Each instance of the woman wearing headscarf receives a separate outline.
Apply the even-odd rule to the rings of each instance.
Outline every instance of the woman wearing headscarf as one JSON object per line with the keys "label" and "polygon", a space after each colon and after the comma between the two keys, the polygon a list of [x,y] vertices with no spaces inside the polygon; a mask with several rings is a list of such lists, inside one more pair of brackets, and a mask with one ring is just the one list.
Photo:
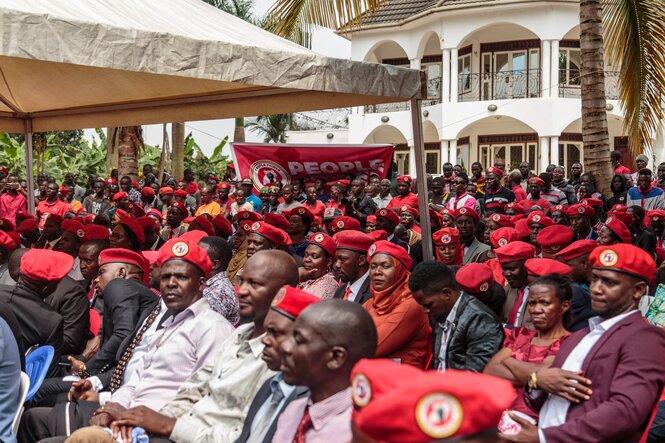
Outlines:
{"label": "woman wearing headscarf", "polygon": [[227,275],[232,284],[237,285],[239,284],[237,275],[244,266],[247,260],[247,252],[248,244],[247,237],[253,223],[253,220],[244,220],[238,223],[238,228],[233,237],[232,249],[233,251],[232,259],[229,263],[227,270]]}
{"label": "woman wearing headscarf", "polygon": [[463,246],[459,241],[459,231],[455,228],[444,228],[437,231],[433,235],[434,242],[436,249],[436,257],[439,262],[449,266],[454,265],[461,266],[463,263],[463,257],[464,253]]}
{"label": "woman wearing headscarf", "polygon": [[299,269],[300,275],[300,281],[298,288],[317,296],[323,300],[332,298],[339,285],[339,284],[332,271],[332,264],[336,248],[334,240],[328,235],[323,233],[316,233],[310,237],[308,246],[305,250],[302,265]]}
{"label": "woman wearing headscarf", "polygon": [[612,192],[613,196],[608,199],[605,203],[605,211],[610,211],[615,204],[621,204],[625,205],[627,197],[627,188],[626,179],[623,174],[615,174],[612,179],[610,187]]}
{"label": "woman wearing headscarf", "polygon": [[375,358],[388,358],[420,368],[426,368],[431,358],[431,330],[428,318],[424,310],[413,298],[408,286],[412,259],[404,249],[388,241],[378,241],[369,248],[368,254],[371,298],[363,304],[374,321],[378,334],[378,345]]}

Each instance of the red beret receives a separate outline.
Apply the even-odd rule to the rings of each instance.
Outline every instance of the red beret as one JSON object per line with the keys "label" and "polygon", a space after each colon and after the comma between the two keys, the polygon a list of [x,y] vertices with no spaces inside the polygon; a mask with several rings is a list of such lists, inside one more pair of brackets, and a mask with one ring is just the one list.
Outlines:
{"label": "red beret", "polygon": [[503,175],[503,171],[501,169],[494,167],[490,167],[486,169],[486,174],[493,174],[501,176]]}
{"label": "red beret", "polygon": [[376,216],[374,215],[368,215],[366,218],[366,222],[369,223],[375,223],[376,221]]}
{"label": "red beret", "polygon": [[584,198],[578,203],[583,204],[596,208],[596,207],[600,208],[603,206],[603,202],[599,199],[595,198]]}
{"label": "red beret", "polygon": [[59,192],[64,195],[67,195],[69,191],[67,186],[63,186],[65,185],[59,187]]}
{"label": "red beret", "polygon": [[180,190],[178,190],[174,191],[174,195],[175,197],[186,198],[188,194],[187,195],[187,191],[178,189]]}
{"label": "red beret", "polygon": [[381,253],[389,255],[398,261],[408,270],[410,270],[412,265],[412,259],[404,248],[395,244],[385,240],[381,240],[372,244],[368,250],[368,262],[371,262],[372,258],[375,254]]}
{"label": "red beret", "polygon": [[231,189],[231,185],[230,184],[226,182],[221,182],[223,183],[219,183],[217,186],[218,189],[224,189],[229,190]]}
{"label": "red beret", "polygon": [[113,178],[109,178],[105,180],[105,183],[106,185],[117,184],[117,179]]}
{"label": "red beret", "polygon": [[243,220],[238,223],[238,229],[243,231],[247,234],[251,233],[252,228],[252,224],[256,223],[250,220]]}
{"label": "red beret", "polygon": [[49,213],[46,219],[46,221],[50,221],[55,223],[59,226],[61,225],[64,220],[65,219],[61,216],[57,214],[53,213]]}
{"label": "red beret", "polygon": [[525,213],[525,209],[523,206],[516,202],[511,202],[505,205],[504,206],[504,211],[508,209],[512,209],[520,214],[524,214]]}
{"label": "red beret", "polygon": [[649,253],[638,247],[630,244],[622,243],[606,246],[599,246],[591,252],[589,259],[594,269],[603,270],[609,270],[626,273],[649,282],[656,272],[656,266],[654,260]]}
{"label": "red beret", "polygon": [[265,238],[270,241],[277,246],[281,247],[290,246],[292,243],[290,238],[286,232],[280,229],[266,223],[265,222],[255,221],[251,226],[251,232],[259,235]]}
{"label": "red beret", "polygon": [[14,241],[17,246],[21,244],[21,238],[20,234],[16,231],[10,231],[5,233],[10,236]]}
{"label": "red beret", "polygon": [[434,242],[435,246],[440,246],[453,243],[459,243],[459,231],[455,228],[446,227],[441,229],[437,231],[432,235]]}
{"label": "red beret", "polygon": [[213,218],[212,223],[223,233],[228,236],[233,234],[233,228],[231,223],[224,215],[220,214]]}
{"label": "red beret", "polygon": [[112,200],[115,202],[116,202],[123,199],[128,198],[128,194],[127,193],[123,191],[116,192],[113,196]]}
{"label": "red beret", "polygon": [[655,221],[665,221],[665,210],[652,210],[647,212],[647,216],[650,220]]}
{"label": "red beret", "polygon": [[[430,220],[433,222],[435,221],[440,225],[444,224],[443,223],[443,219],[441,214],[430,208],[429,211]],[[368,218],[370,217],[369,215]]]}
{"label": "red beret", "polygon": [[560,205],[556,205],[550,208],[550,214],[552,214],[555,212],[561,212],[567,215],[568,207],[569,206],[565,205],[559,204]]}
{"label": "red beret", "polygon": [[235,167],[233,163],[228,163],[226,167],[228,169],[234,169],[235,171]]}
{"label": "red beret", "polygon": [[151,251],[141,251],[141,253],[145,259],[149,262],[150,266],[155,265],[156,265],[159,255],[159,251],[155,251],[149,250]]}
{"label": "red beret", "polygon": [[383,396],[397,388],[405,381],[422,374],[421,370],[409,365],[402,365],[397,363],[390,359],[369,359],[365,358],[358,361],[354,366],[350,375],[351,389],[351,393],[354,406],[353,416],[355,417],[358,412],[372,402],[379,401]]}
{"label": "red beret", "polygon": [[177,259],[187,261],[200,269],[207,279],[212,269],[212,263],[206,251],[196,243],[190,240],[179,238],[174,238],[165,243],[159,250],[159,255],[157,261],[158,266],[162,267],[165,262],[173,259]]}
{"label": "red beret", "polygon": [[595,240],[579,240],[574,242],[556,254],[556,256],[566,262],[568,261],[589,253],[599,245]]}
{"label": "red beret", "polygon": [[132,187],[138,189],[140,186],[138,181],[136,180],[132,180]]}
{"label": "red beret", "polygon": [[369,235],[359,231],[344,230],[338,232],[333,236],[333,240],[335,241],[337,249],[347,249],[359,252],[363,254],[366,254],[371,245],[376,241]]}
{"label": "red beret", "polygon": [[169,187],[161,187],[159,190],[159,195],[170,195],[174,194],[174,192],[173,188]]}
{"label": "red beret", "polygon": [[528,185],[532,185],[533,184],[541,186],[544,186],[545,184],[544,180],[538,177],[532,177],[527,180]]}
{"label": "red beret", "polygon": [[440,212],[442,219],[444,215],[446,215],[452,218],[455,218],[455,209],[445,208],[440,211]]}
{"label": "red beret", "polygon": [[330,226],[331,231],[334,233],[344,230],[360,230],[360,222],[356,219],[346,216],[341,216],[334,219]]}
{"label": "red beret", "polygon": [[613,205],[611,209],[613,211],[626,211],[628,206],[618,203],[614,205]]}
{"label": "red beret", "polygon": [[16,239],[9,235],[9,233],[0,230],[0,247],[4,248],[7,252],[11,252],[17,247],[20,242],[20,236],[19,238],[19,242],[16,241]]}
{"label": "red beret", "polygon": [[106,227],[98,225],[92,224],[84,226],[85,238],[84,242],[86,242],[95,239],[107,240],[108,242],[109,236],[109,231]]}
{"label": "red beret", "polygon": [[289,286],[283,286],[277,293],[271,303],[271,309],[279,313],[292,320],[295,320],[302,311],[314,303],[321,301],[320,297],[314,295],[297,288]]}
{"label": "red beret", "polygon": [[141,216],[143,217],[138,217],[135,219],[137,223],[141,226],[144,231],[150,230],[154,230],[158,231],[159,229],[159,224],[154,218],[146,216]]}
{"label": "red beret", "polygon": [[316,245],[320,247],[331,257],[335,256],[336,245],[334,240],[328,235],[320,232],[314,234],[309,237],[309,243]]}
{"label": "red beret", "polygon": [[525,260],[535,257],[536,247],[522,241],[515,241],[509,243],[505,246],[500,247],[494,250],[498,260],[501,263]]}
{"label": "red beret", "polygon": [[489,216],[488,220],[498,224],[501,227],[514,227],[514,223],[511,219],[511,218],[503,214],[495,213],[494,213]]}
{"label": "red beret", "polygon": [[515,228],[519,234],[523,237],[529,236],[530,234],[530,230],[529,226],[528,221],[527,219],[519,219],[515,221]]}
{"label": "red beret", "polygon": [[336,184],[337,184],[346,188],[348,188],[350,185],[350,180],[344,179],[339,179],[341,180],[337,180]]}
{"label": "red beret", "polygon": [[177,237],[179,239],[188,241],[193,243],[198,244],[201,239],[208,236],[208,235],[205,231],[199,230],[190,230]]}
{"label": "red beret", "polygon": [[417,443],[453,439],[495,429],[503,411],[509,407],[514,400],[515,392],[511,384],[505,380],[488,375],[456,370],[447,370],[444,375],[433,371],[409,377],[407,382],[401,377],[399,386],[359,411],[354,418],[355,426],[365,435],[374,441],[406,442]]}
{"label": "red beret", "polygon": [[605,226],[618,236],[623,243],[632,244],[632,235],[629,229],[626,224],[621,221],[616,217],[609,216],[605,222]]}
{"label": "red beret", "polygon": [[108,263],[121,263],[133,265],[144,271],[149,267],[147,262],[144,257],[140,254],[130,250],[122,248],[112,248],[101,251],[99,258],[99,265],[101,266]]}
{"label": "red beret", "polygon": [[134,219],[126,216],[124,217],[120,217],[118,224],[120,224],[124,226],[132,232],[136,237],[138,241],[141,245],[145,242],[145,234],[143,229],[139,223]]}
{"label": "red beret", "polygon": [[475,220],[475,222],[479,222],[480,218],[477,212],[472,208],[463,207],[458,209],[455,212],[455,218],[457,218],[461,216],[468,216]]}
{"label": "red beret", "polygon": [[170,206],[171,208],[175,208],[177,209],[182,213],[183,217],[188,217],[189,213],[187,209],[183,203],[178,201],[173,201]]}
{"label": "red beret", "polygon": [[567,213],[570,216],[574,216],[578,215],[591,217],[595,214],[594,208],[590,206],[582,203],[573,205],[568,208]]}
{"label": "red beret", "polygon": [[141,194],[146,197],[153,197],[155,196],[155,192],[153,188],[149,186],[145,186],[141,191]]}
{"label": "red beret", "polygon": [[68,254],[56,251],[44,249],[31,249],[21,257],[20,266],[21,274],[30,279],[35,281],[48,282],[60,280],[66,276],[72,268],[74,263],[74,258]]}
{"label": "red beret", "polygon": [[[209,221],[207,217],[201,215],[197,217],[190,223],[195,223],[199,225],[205,233],[206,233],[211,236],[215,236],[215,232],[213,224]],[[191,224],[189,229],[192,229]]]}
{"label": "red beret", "polygon": [[307,208],[303,206],[301,206],[293,209],[289,211],[284,211],[284,215],[289,218],[294,215],[298,215],[309,220],[311,223],[314,219],[314,216],[312,212]]}
{"label": "red beret", "polygon": [[[380,229],[376,229],[366,234],[372,238],[374,242],[387,239],[388,235],[386,231]],[[353,232],[351,231],[343,231],[346,232]]]}
{"label": "red beret", "polygon": [[554,221],[550,218],[544,215],[543,211],[532,211],[527,218],[527,225],[529,226],[534,223],[536,223],[545,226],[550,226],[554,224]]}
{"label": "red beret", "polygon": [[376,211],[375,214],[376,218],[381,217],[386,219],[396,225],[400,224],[400,220],[399,217],[396,212],[391,209],[385,208],[383,208]]}
{"label": "red beret", "polygon": [[554,254],[566,247],[574,240],[574,232],[569,227],[555,224],[544,228],[539,232],[536,238],[536,242],[541,245],[543,252],[551,253]]}
{"label": "red beret", "polygon": [[566,276],[570,274],[572,270],[570,266],[555,260],[546,258],[531,258],[525,261],[525,267],[529,275],[534,275],[539,277],[550,273]]}
{"label": "red beret", "polygon": [[61,229],[64,231],[68,231],[74,234],[78,240],[82,243],[85,241],[85,236],[84,225],[80,222],[76,220],[64,220],[61,225]]}
{"label": "red beret", "polygon": [[512,242],[519,241],[523,238],[522,234],[514,228],[507,227],[505,228],[500,228],[492,232],[490,236],[490,242],[493,249],[496,249],[507,245]]}
{"label": "red beret", "polygon": [[8,219],[6,218],[0,218],[0,230],[1,230],[6,232],[15,230],[14,224]]}
{"label": "red beret", "polygon": [[254,222],[263,220],[263,218],[259,213],[252,211],[244,210],[240,210],[237,214],[237,219],[240,220],[250,220]]}
{"label": "red beret", "polygon": [[611,212],[607,214],[615,218],[616,218],[622,222],[627,226],[631,226],[634,222],[633,216],[630,214],[625,210],[621,211],[617,210],[615,211],[611,211]]}
{"label": "red beret", "polygon": [[19,225],[21,220],[22,221],[28,219],[34,219],[36,220],[35,216],[29,213],[22,211],[18,211],[15,215],[16,220]]}
{"label": "red beret", "polygon": [[491,267],[484,263],[469,263],[459,269],[455,276],[457,282],[464,291],[470,294],[479,294],[487,291],[491,287],[493,280],[493,273]]}
{"label": "red beret", "polygon": [[289,221],[284,214],[270,213],[264,213],[264,221],[269,224],[281,229],[286,230],[290,227]]}
{"label": "red beret", "polygon": [[419,216],[419,211],[416,209],[408,205],[404,205],[400,207],[399,212],[400,214],[404,212],[407,212],[417,219]]}
{"label": "red beret", "polygon": [[162,212],[154,208],[148,211],[146,215],[149,217],[152,217],[161,224],[161,223],[163,219],[163,217]]}
{"label": "red beret", "polygon": [[409,184],[413,182],[413,180],[411,176],[403,175],[402,176],[398,176],[396,180],[398,181],[396,182],[402,182],[407,183]]}
{"label": "red beret", "polygon": [[30,232],[32,232],[38,229],[38,225],[36,221],[33,219],[29,218],[21,222],[17,229],[17,231],[21,234],[26,234]]}
{"label": "red beret", "polygon": [[134,217],[141,217],[146,215],[145,211],[142,207],[131,202],[129,204],[129,210],[133,212]]}

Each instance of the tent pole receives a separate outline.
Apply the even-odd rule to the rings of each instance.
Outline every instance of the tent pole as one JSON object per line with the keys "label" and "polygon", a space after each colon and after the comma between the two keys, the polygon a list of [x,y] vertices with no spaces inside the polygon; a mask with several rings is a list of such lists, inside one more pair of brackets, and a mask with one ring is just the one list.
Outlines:
{"label": "tent pole", "polygon": [[34,215],[35,213],[34,177],[33,166],[33,155],[32,132],[32,122],[31,118],[25,119],[25,156],[26,172],[27,188],[28,212]]}
{"label": "tent pole", "polygon": [[415,159],[417,180],[416,181],[419,203],[420,225],[422,233],[423,260],[430,260],[434,258],[431,237],[432,239],[431,225],[429,217],[429,209],[426,168],[425,161],[421,107],[421,99],[411,99],[411,111]]}

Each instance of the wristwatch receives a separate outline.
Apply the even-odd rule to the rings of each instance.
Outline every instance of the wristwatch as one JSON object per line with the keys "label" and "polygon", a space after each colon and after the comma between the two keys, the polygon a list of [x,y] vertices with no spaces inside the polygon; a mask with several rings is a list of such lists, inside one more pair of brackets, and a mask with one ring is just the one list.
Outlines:
{"label": "wristwatch", "polygon": [[527,383],[528,387],[533,390],[538,388],[537,371],[535,371],[530,374],[529,379]]}

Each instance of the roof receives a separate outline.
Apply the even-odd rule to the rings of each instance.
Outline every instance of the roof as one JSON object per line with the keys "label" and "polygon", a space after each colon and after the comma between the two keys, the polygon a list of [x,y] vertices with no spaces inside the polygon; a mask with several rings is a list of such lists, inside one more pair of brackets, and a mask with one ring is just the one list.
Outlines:
{"label": "roof", "polygon": [[375,24],[401,21],[435,6],[441,2],[441,0],[385,0],[373,14],[363,13],[362,20],[362,24]]}

